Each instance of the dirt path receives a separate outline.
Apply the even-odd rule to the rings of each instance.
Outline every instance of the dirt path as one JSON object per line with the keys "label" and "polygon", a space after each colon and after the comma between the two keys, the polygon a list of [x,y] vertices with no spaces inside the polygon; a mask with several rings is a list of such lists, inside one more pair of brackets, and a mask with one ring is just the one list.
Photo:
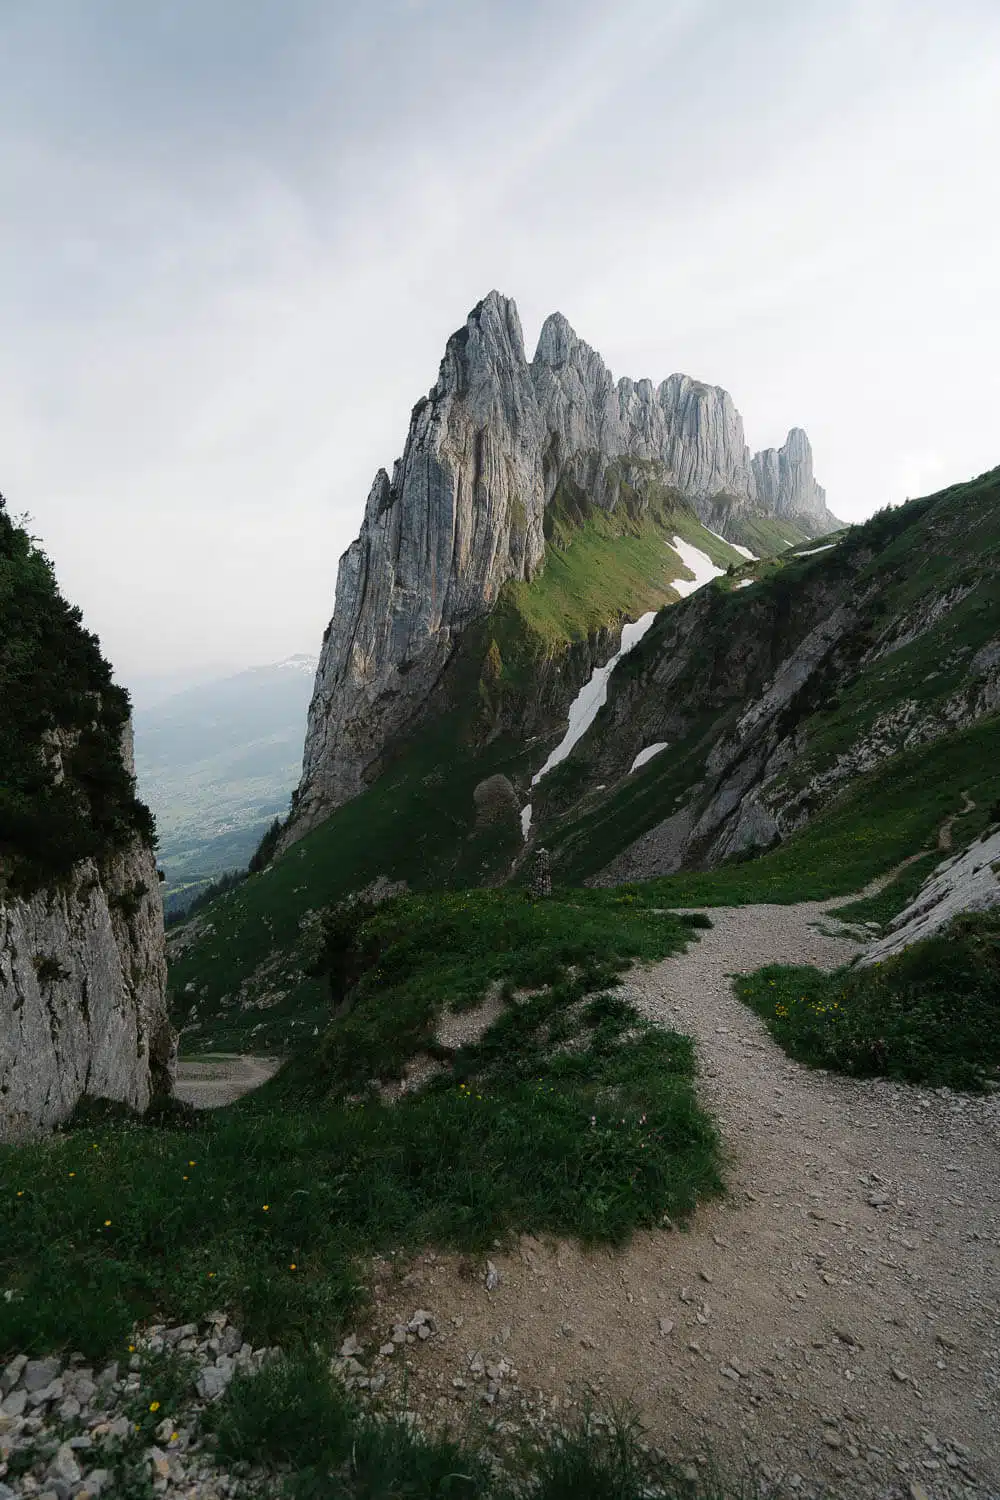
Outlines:
{"label": "dirt path", "polygon": [[181,1061],[178,1065],[175,1092],[177,1097],[199,1109],[216,1108],[230,1103],[264,1083],[275,1073],[280,1065],[280,1060],[246,1055],[217,1054],[197,1061]]}
{"label": "dirt path", "polygon": [[943,851],[950,851],[953,846],[953,830],[955,822],[975,809],[976,804],[967,791],[962,791],[963,806],[960,811],[952,815],[941,824],[938,833],[938,848]]}
{"label": "dirt path", "polygon": [[[755,1016],[731,992],[729,975],[779,960],[835,967],[858,951],[855,943],[816,929],[834,902],[712,910],[713,925],[686,953],[632,974],[624,990],[648,1017],[698,1039],[703,1099],[720,1123],[731,1158],[729,1200],[700,1210],[687,1233],[642,1234],[622,1253],[523,1240],[518,1254],[492,1254],[499,1281],[492,1292],[449,1257],[428,1255],[404,1280],[381,1282],[375,1336],[421,1307],[435,1314],[438,1334],[406,1351],[410,1402],[437,1411],[483,1399],[483,1380],[468,1363],[477,1352],[499,1372],[501,1410],[525,1408],[529,1420],[597,1399],[634,1401],[654,1443],[679,1460],[751,1461],[781,1481],[784,1495],[998,1500],[1000,1489],[1000,1097],[989,1101],[814,1072],[788,1061]],[[401,1360],[374,1360],[369,1372],[398,1371]]]}

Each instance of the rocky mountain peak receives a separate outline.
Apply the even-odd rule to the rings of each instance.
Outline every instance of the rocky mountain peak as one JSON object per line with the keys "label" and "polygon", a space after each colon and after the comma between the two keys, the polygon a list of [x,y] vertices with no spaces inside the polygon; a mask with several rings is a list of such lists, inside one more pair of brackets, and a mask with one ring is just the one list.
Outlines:
{"label": "rocky mountain peak", "polygon": [[655,463],[663,483],[680,491],[722,531],[728,523],[715,517],[714,501],[724,496],[727,515],[749,509],[771,514],[807,513],[821,530],[828,516],[805,434],[794,428],[783,448],[750,458],[739,413],[727,391],[676,373],[656,387],[649,379],[614,381],[606,364],[558,311],[545,320],[530,364],[515,302],[493,289],[448,340],[436,383],[414,408],[402,456],[389,473],[380,469],[370,491],[360,535],[341,559],[333,618],[324,640],[289,838],[306,831],[336,806],[361,791],[387,744],[418,720],[463,628],[489,611],[508,579],[531,581],[544,561],[543,514],[561,478],[571,477],[599,503],[614,504],[615,487],[604,483],[608,466],[622,458]]}
{"label": "rocky mountain peak", "polygon": [[785,444],[779,449],[764,449],[754,456],[752,467],[755,499],[762,509],[778,516],[790,517],[798,515],[812,517],[826,530],[835,529],[839,524],[826,508],[825,491],[814,479],[812,448],[804,429],[795,427],[789,430]]}
{"label": "rocky mountain peak", "polygon": [[[533,364],[547,366],[553,369],[558,369],[571,361],[582,342],[562,312],[554,312],[545,319],[541,329],[534,357]],[[587,353],[593,353],[586,345]]]}

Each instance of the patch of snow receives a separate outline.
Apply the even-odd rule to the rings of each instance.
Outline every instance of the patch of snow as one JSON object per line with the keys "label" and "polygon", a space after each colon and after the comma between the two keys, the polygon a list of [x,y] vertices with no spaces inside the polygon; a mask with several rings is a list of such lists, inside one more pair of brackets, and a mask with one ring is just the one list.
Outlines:
{"label": "patch of snow", "polygon": [[673,579],[670,584],[683,598],[688,596],[715,578],[723,575],[724,570],[715,566],[707,555],[679,537],[675,536],[670,544],[686,568],[695,575],[693,580]]}
{"label": "patch of snow", "polygon": [[752,586],[756,580],[752,579],[745,579],[737,582],[735,586],[736,588],[741,589]]}
{"label": "patch of snow", "polygon": [[521,825],[523,838],[527,840],[532,818],[532,806],[529,802],[521,811]]}
{"label": "patch of snow", "polygon": [[798,552],[796,555],[799,557],[804,557],[814,555],[831,549],[837,545],[836,542],[831,544],[826,544],[821,546]]}
{"label": "patch of snow", "polygon": [[653,623],[655,612],[651,611],[623,627],[620,650],[604,667],[596,668],[569,708],[567,731],[563,739],[550,754],[543,766],[532,778],[533,787],[550,770],[566,758],[575,745],[593,722],[607,698],[607,685],[611,674],[620,660],[637,645]]}
{"label": "patch of snow", "polygon": [[646,763],[663,750],[668,747],[668,742],[658,742],[646,747],[637,754],[630,768],[629,774],[631,774],[640,767]]}
{"label": "patch of snow", "polygon": [[742,555],[749,560],[759,560],[755,554],[747,548],[730,540],[706,527],[708,533],[724,543],[731,548]]}

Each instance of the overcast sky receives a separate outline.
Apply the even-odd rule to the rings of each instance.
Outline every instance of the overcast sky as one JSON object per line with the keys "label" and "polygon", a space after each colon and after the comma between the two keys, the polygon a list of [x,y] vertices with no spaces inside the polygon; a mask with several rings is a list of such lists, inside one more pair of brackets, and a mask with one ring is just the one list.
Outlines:
{"label": "overcast sky", "polygon": [[1000,464],[1000,4],[992,0],[323,0],[0,0],[0,319],[0,485],[14,513],[30,512],[68,595],[81,606],[123,679],[269,661],[317,647],[331,611],[338,556],[356,533],[372,474],[400,454],[411,404],[433,384],[445,339],[491,286],[517,299],[530,350],[546,313],[559,308],[619,374],[660,379],[677,370],[730,389],[753,448],[781,443],[791,424],[807,428],[831,508],[847,520]]}

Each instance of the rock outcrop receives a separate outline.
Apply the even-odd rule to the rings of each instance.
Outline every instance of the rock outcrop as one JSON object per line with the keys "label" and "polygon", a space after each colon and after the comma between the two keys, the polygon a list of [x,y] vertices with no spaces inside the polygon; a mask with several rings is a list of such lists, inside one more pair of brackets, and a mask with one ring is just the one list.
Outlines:
{"label": "rock outcrop", "polygon": [[[828,548],[801,551],[783,568],[748,568],[756,582],[702,593],[661,614],[630,660],[630,671],[612,675],[605,711],[573,749],[566,782],[540,786],[532,798],[536,834],[551,846],[562,872],[606,886],[720,864],[782,842],[893,761],[955,738],[957,765],[969,752],[961,737],[1000,713],[1000,657],[991,556],[981,537],[993,534],[1000,485],[976,481],[874,517]],[[990,893],[995,884],[986,857],[956,867],[921,903],[937,904],[956,880]],[[590,856],[602,847],[610,855],[603,866]]]}
{"label": "rock outcrop", "polygon": [[402,458],[374,478],[359,536],[341,559],[333,617],[325,635],[308,722],[302,776],[283,843],[292,842],[365,787],[379,769],[382,750],[416,723],[466,627],[489,611],[508,579],[530,580],[544,563],[544,511],[562,478],[573,479],[599,505],[613,506],[617,488],[608,482],[609,466],[625,458],[655,465],[658,480],[687,498],[704,517],[725,530],[726,517],[745,512],[799,517],[815,535],[836,525],[814,480],[808,439],[795,428],[782,449],[751,456],[738,412],[727,392],[675,373],[657,387],[647,380],[614,379],[601,358],[557,312],[545,320],[533,361],[527,359],[515,303],[492,291],[448,342],[436,385],[414,408]]}
{"label": "rock outcrop", "polygon": [[128,696],[114,683],[95,637],[82,628],[79,614],[60,596],[51,566],[24,528],[12,521],[0,496],[0,825],[0,1139],[19,1137],[63,1121],[85,1093],[144,1110],[153,1093],[170,1090],[174,1044],[165,1001],[166,969],[162,905],[154,856],[152,815],[136,797]]}
{"label": "rock outcrop", "polygon": [[886,933],[871,946],[861,960],[861,964],[875,964],[895,955],[914,943],[940,932],[957,916],[967,913],[990,910],[1000,905],[1000,832],[993,831],[977,839],[965,850],[944,860],[923,885],[914,900],[890,922]]}
{"label": "rock outcrop", "polygon": [[807,516],[817,520],[824,530],[834,530],[839,523],[826,509],[825,491],[814,479],[811,444],[801,428],[792,428],[785,443],[780,449],[768,449],[758,452],[752,460],[753,491],[757,506],[765,513],[787,518]]}
{"label": "rock outcrop", "polygon": [[137,842],[134,848],[114,858],[103,872],[91,861],[82,862],[61,885],[18,899],[0,899],[0,1139],[18,1137],[63,1121],[84,1094],[119,1101],[142,1112],[155,1092],[170,1092],[174,1045],[164,1001],[166,977],[162,914],[156,870],[151,850]]}

